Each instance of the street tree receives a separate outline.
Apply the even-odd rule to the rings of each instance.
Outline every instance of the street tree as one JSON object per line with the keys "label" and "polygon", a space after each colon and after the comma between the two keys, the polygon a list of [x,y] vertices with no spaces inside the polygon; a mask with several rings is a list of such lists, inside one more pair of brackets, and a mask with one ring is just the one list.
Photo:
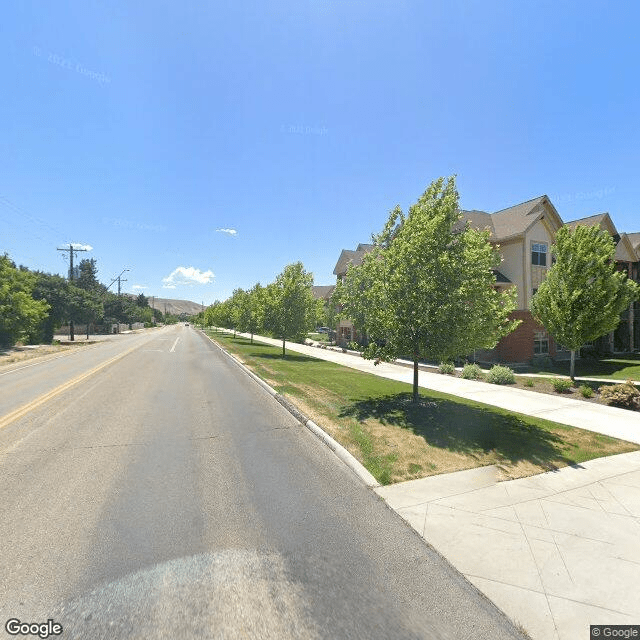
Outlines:
{"label": "street tree", "polygon": [[363,354],[365,358],[389,360],[401,356],[409,356],[413,361],[413,401],[418,402],[418,363],[421,358],[438,361],[448,361],[481,348],[493,348],[500,338],[512,331],[519,323],[509,318],[516,306],[515,291],[499,292],[495,287],[495,270],[501,261],[499,251],[489,243],[489,232],[472,229],[468,224],[461,228],[455,177],[435,180],[404,216],[399,206],[392,210],[383,231],[373,237],[374,249],[366,255],[360,265],[349,267],[344,284],[338,287],[337,300],[342,308],[342,314],[351,318],[366,332],[370,341]]}
{"label": "street tree", "polygon": [[247,304],[248,293],[241,288],[234,289],[231,297],[227,302],[229,309],[229,314],[235,339],[237,330],[243,331],[242,327],[246,321],[246,317],[248,310],[248,302]]}
{"label": "street tree", "polygon": [[37,300],[43,300],[49,305],[48,314],[41,320],[39,325],[32,334],[32,340],[47,343],[52,343],[55,329],[61,326],[69,317],[69,308],[70,298],[68,281],[60,275],[41,272],[35,272],[35,283],[32,292],[32,297]]}
{"label": "street tree", "polygon": [[250,339],[253,344],[253,335],[261,329],[264,316],[264,289],[258,282],[250,291],[244,291],[238,300],[238,328],[243,332],[250,333],[251,337]]}
{"label": "street tree", "polygon": [[579,225],[575,230],[564,227],[557,232],[555,244],[550,248],[556,260],[533,298],[531,305],[532,314],[554,338],[556,342],[571,350],[570,378],[575,379],[575,354],[582,346],[614,330],[619,325],[621,313],[640,297],[640,287],[615,267],[615,244],[610,234],[596,226],[591,227]]}
{"label": "street tree", "polygon": [[86,325],[87,338],[89,337],[90,325],[95,322],[104,314],[103,304],[98,294],[94,291],[88,290],[75,286],[75,283],[68,283],[67,291],[68,293],[68,304],[67,309],[69,317],[74,319]]}
{"label": "street tree", "polygon": [[95,258],[81,260],[78,265],[78,276],[74,280],[74,285],[86,291],[101,292],[104,290],[104,286],[97,280],[97,272],[98,272],[96,259]]}
{"label": "street tree", "polygon": [[141,307],[139,308],[144,308],[149,306],[149,299],[142,292],[136,296],[135,302],[136,306]]}
{"label": "street tree", "polygon": [[273,283],[269,284],[264,290],[264,322],[265,328],[278,338],[282,339],[282,354],[285,358],[285,344],[287,339],[303,339],[307,332],[312,328],[317,307],[312,293],[313,275],[305,270],[301,261],[286,266]]}
{"label": "street tree", "polygon": [[25,269],[17,269],[6,253],[0,257],[0,346],[10,346],[35,331],[46,316],[49,306],[45,300],[35,300],[32,296],[33,289],[36,283],[36,275]]}

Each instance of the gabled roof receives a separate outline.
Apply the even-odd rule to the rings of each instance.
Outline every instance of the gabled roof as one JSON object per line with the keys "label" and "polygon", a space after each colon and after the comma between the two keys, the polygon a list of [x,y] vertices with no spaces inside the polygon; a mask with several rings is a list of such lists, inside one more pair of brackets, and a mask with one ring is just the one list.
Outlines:
{"label": "gabled roof", "polygon": [[462,218],[455,228],[460,228],[468,220],[471,227],[481,230],[490,229],[492,241],[497,242],[506,240],[523,235],[526,231],[548,211],[556,218],[556,224],[563,224],[561,219],[552,203],[545,194],[530,200],[496,212],[492,214],[480,210],[462,211]]}
{"label": "gabled roof", "polygon": [[492,216],[495,240],[502,240],[521,235],[538,219],[543,211],[540,206],[547,198],[546,194],[533,199],[496,212]]}
{"label": "gabled roof", "polygon": [[615,261],[634,262],[638,260],[637,252],[634,247],[627,234],[626,233],[622,233],[619,240],[616,245]]}
{"label": "gabled roof", "polygon": [[319,299],[328,300],[335,289],[335,285],[314,285],[312,288],[313,298]]}
{"label": "gabled roof", "polygon": [[607,212],[604,212],[576,220],[568,222],[564,225],[574,230],[578,226],[597,226],[609,232],[613,236],[619,235],[616,228]]}
{"label": "gabled roof", "polygon": [[639,258],[640,258],[640,232],[636,232],[632,233],[626,234],[632,245],[638,254]]}
{"label": "gabled roof", "polygon": [[340,255],[333,272],[335,276],[336,275],[340,275],[346,272],[348,264],[351,262],[356,252],[352,250],[343,249]]}
{"label": "gabled roof", "polygon": [[493,225],[492,218],[490,214],[486,212],[478,210],[469,210],[471,211],[462,210],[461,212],[462,217],[459,222],[454,225],[454,231],[462,231],[466,222],[468,221],[471,227],[481,231],[487,229],[491,232],[491,235],[495,235],[495,231]]}
{"label": "gabled roof", "polygon": [[335,276],[345,275],[349,264],[356,266],[360,265],[364,256],[374,248],[374,245],[360,243],[355,251],[343,249],[333,272]]}

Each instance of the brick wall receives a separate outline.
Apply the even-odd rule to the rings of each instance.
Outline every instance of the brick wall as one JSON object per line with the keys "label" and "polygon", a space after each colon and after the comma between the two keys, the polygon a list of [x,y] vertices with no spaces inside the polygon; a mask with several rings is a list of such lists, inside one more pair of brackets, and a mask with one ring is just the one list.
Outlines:
{"label": "brick wall", "polygon": [[[500,360],[506,362],[526,362],[531,360],[534,356],[534,336],[536,332],[544,332],[544,328],[537,322],[533,318],[531,312],[527,311],[517,311],[512,314],[512,318],[522,320],[522,323],[511,333],[503,338],[496,347]],[[556,354],[556,348],[553,340],[549,337],[549,355],[553,358]]]}

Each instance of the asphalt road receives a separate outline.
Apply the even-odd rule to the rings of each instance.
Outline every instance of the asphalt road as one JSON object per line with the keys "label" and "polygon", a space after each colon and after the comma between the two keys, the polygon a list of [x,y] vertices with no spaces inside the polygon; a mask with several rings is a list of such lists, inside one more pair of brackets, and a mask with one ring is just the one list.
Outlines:
{"label": "asphalt road", "polygon": [[74,362],[74,354],[0,377],[1,416],[48,391],[119,355],[123,356],[0,429],[0,621],[6,638],[5,621],[42,622],[51,619],[63,625],[62,638],[274,638],[387,639],[418,638],[492,639],[521,638],[510,622],[422,540],[322,444],[193,327],[180,326],[138,336],[115,346],[99,345]]}

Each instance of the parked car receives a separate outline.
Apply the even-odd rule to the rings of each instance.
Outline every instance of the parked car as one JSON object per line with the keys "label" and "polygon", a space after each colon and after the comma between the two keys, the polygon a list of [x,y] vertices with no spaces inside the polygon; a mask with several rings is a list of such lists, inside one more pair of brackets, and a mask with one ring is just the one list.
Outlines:
{"label": "parked car", "polygon": [[317,333],[328,333],[330,332],[330,328],[328,327],[318,327],[316,330]]}

